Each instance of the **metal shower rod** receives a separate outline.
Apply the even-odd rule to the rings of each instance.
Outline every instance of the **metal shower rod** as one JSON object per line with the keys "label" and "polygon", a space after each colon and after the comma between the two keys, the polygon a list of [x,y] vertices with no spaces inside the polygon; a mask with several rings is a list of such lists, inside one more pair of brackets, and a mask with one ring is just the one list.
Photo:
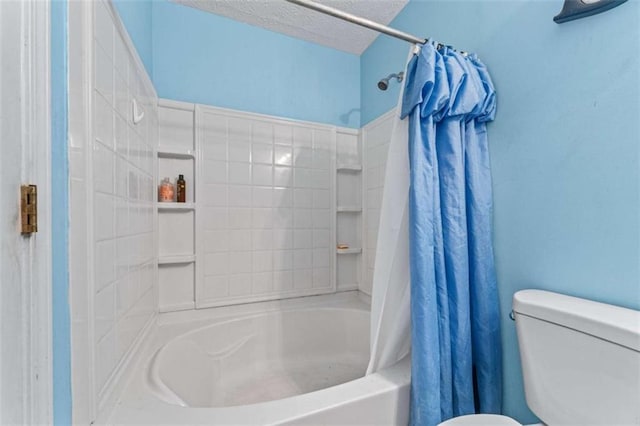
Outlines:
{"label": "metal shower rod", "polygon": [[285,0],[291,3],[295,4],[323,13],[358,25],[411,43],[418,44],[425,44],[427,39],[417,37],[413,35],[394,29],[371,20],[354,15],[332,7],[309,0]]}

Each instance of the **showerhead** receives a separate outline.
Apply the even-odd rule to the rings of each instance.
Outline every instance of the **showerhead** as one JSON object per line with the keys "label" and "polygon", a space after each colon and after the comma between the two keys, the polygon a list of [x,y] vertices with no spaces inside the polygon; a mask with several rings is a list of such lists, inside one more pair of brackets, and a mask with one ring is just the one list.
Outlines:
{"label": "showerhead", "polygon": [[394,73],[380,80],[377,85],[380,90],[385,91],[388,89],[390,79],[395,78],[399,84],[402,80],[403,82],[404,72],[399,72],[401,73]]}
{"label": "showerhead", "polygon": [[389,79],[387,78],[380,80],[377,85],[380,90],[385,91],[386,91],[388,87],[388,83]]}

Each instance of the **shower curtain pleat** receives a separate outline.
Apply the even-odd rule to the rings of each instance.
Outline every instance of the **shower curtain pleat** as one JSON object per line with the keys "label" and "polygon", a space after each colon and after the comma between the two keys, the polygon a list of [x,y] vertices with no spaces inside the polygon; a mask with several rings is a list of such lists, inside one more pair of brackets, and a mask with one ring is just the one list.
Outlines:
{"label": "shower curtain pleat", "polygon": [[478,411],[485,413],[497,413],[501,412],[502,392],[502,358],[496,273],[493,261],[492,222],[492,196],[491,173],[486,123],[495,119],[496,101],[494,85],[486,68],[473,54],[469,59],[471,64],[469,68],[478,73],[475,81],[482,85],[485,94],[483,103],[473,120],[467,121],[465,161],[466,191],[466,202],[468,222],[469,243],[471,308],[471,326],[474,362],[477,385],[482,391],[478,394]]}

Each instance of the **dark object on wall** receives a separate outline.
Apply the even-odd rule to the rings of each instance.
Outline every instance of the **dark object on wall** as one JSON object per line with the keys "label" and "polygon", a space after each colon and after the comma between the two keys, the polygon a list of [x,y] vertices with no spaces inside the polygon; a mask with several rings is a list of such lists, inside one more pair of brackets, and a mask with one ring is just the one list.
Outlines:
{"label": "dark object on wall", "polygon": [[181,203],[185,203],[186,201],[186,183],[184,177],[184,175],[180,174],[178,178],[176,183],[177,191],[177,202]]}
{"label": "dark object on wall", "polygon": [[565,0],[562,10],[558,15],[553,18],[555,22],[559,24],[573,20],[582,18],[603,12],[613,8],[627,1],[628,0]]}

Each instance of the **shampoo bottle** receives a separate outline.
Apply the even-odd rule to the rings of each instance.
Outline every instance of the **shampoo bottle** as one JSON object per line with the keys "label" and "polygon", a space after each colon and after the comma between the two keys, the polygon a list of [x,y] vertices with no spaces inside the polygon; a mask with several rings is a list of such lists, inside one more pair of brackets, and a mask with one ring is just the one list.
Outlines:
{"label": "shampoo bottle", "polygon": [[177,202],[181,203],[185,203],[186,201],[186,183],[182,174],[180,174],[178,178],[176,183],[177,191]]}

